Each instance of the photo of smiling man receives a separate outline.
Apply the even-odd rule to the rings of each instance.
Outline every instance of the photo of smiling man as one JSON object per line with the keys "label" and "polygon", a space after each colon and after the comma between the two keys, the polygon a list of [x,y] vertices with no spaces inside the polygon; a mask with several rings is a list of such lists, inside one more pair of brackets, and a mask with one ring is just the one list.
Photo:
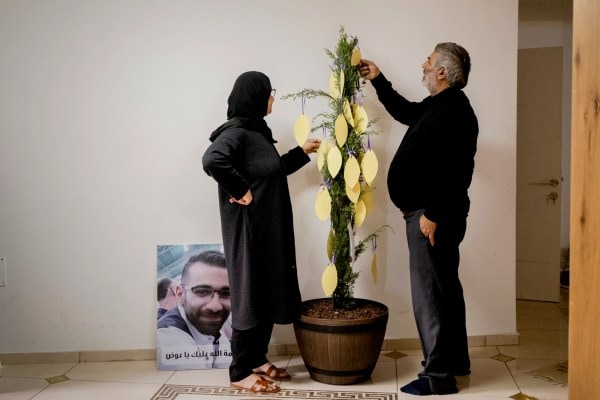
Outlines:
{"label": "photo of smiling man", "polygon": [[221,250],[203,250],[190,256],[182,267],[180,276],[175,279],[179,282],[173,286],[177,304],[166,312],[157,322],[157,358],[158,368],[164,370],[227,368],[231,361],[230,343],[231,331],[229,281],[224,256]]}

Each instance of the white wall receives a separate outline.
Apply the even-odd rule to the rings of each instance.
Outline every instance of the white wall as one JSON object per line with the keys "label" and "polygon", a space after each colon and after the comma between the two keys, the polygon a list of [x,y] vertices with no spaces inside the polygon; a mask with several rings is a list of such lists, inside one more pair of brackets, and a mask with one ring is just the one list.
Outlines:
{"label": "white wall", "polygon": [[563,89],[562,120],[562,175],[563,179],[561,191],[561,248],[570,248],[570,198],[571,132],[571,95],[572,87],[571,83],[572,69],[572,21],[519,21],[518,45],[519,49],[553,47],[563,47],[563,80],[562,85]]}
{"label": "white wall", "polygon": [[[7,287],[0,288],[0,353],[154,348],[155,342],[155,245],[221,242],[215,184],[200,168],[210,132],[224,121],[227,97],[236,77],[245,70],[260,70],[269,75],[280,96],[306,87],[327,88],[330,62],[323,49],[335,47],[340,24],[359,39],[363,57],[372,59],[407,97],[418,100],[428,95],[421,85],[421,64],[439,41],[455,41],[469,49],[474,64],[467,92],[479,117],[480,139],[471,194],[473,204],[467,236],[462,247],[462,275],[468,311],[469,335],[515,334],[515,190],[517,1],[452,0],[443,6],[419,0],[331,1],[306,0],[301,2],[222,0],[217,2],[116,0],[90,1],[65,0],[35,1],[9,0],[0,2],[0,255],[8,260]],[[417,338],[410,302],[404,223],[387,196],[385,173],[406,128],[393,121],[380,106],[371,87],[367,85],[365,107],[382,133],[371,141],[380,161],[376,205],[361,235],[386,223],[392,225],[396,234],[385,234],[378,243],[379,281],[374,285],[369,278],[370,255],[365,255],[357,264],[364,272],[355,294],[385,302],[391,309],[387,338]],[[313,203],[320,180],[314,163],[290,177],[302,294],[306,298],[321,297],[320,275],[326,265],[325,238],[328,227],[314,216]],[[283,152],[294,144],[292,126],[301,109],[300,102],[277,100],[268,120]],[[292,328],[288,326],[276,330],[273,343],[294,343]],[[307,103],[306,112],[313,116],[322,110],[315,101]]]}

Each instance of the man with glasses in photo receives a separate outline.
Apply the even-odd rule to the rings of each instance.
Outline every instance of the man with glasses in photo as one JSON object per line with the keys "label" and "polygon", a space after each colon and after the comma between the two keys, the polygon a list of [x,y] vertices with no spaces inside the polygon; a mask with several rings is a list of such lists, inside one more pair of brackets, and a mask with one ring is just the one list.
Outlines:
{"label": "man with glasses in photo", "polygon": [[229,338],[231,337],[229,280],[223,252],[209,250],[191,257],[182,269],[180,285],[174,286],[179,305],[171,309],[157,321],[157,344],[159,369],[186,369],[227,368],[231,360]]}

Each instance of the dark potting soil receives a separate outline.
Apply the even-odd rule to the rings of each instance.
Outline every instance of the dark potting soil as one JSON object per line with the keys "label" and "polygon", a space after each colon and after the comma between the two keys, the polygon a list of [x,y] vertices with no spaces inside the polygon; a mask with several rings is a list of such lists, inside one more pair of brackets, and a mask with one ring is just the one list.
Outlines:
{"label": "dark potting soil", "polygon": [[325,298],[327,299],[321,299],[311,300],[303,302],[302,307],[301,314],[312,318],[329,319],[339,319],[350,320],[374,318],[383,314],[388,310],[378,303],[371,302],[361,299],[356,299],[356,308],[349,310],[341,308],[334,308],[332,299]]}

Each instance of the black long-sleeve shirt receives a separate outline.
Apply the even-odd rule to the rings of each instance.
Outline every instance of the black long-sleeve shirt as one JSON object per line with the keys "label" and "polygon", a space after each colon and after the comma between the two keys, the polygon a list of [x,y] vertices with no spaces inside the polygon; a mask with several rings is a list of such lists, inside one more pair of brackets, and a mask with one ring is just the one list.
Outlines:
{"label": "black long-sleeve shirt", "polygon": [[371,81],[377,92],[378,98],[393,118],[409,127],[390,165],[387,182],[391,200],[403,213],[425,208],[425,216],[436,223],[448,215],[468,215],[470,203],[467,191],[471,183],[474,166],[478,129],[477,119],[468,99],[462,90],[450,87],[434,96],[430,96],[419,102],[411,102],[396,92],[384,75],[380,74]]}

